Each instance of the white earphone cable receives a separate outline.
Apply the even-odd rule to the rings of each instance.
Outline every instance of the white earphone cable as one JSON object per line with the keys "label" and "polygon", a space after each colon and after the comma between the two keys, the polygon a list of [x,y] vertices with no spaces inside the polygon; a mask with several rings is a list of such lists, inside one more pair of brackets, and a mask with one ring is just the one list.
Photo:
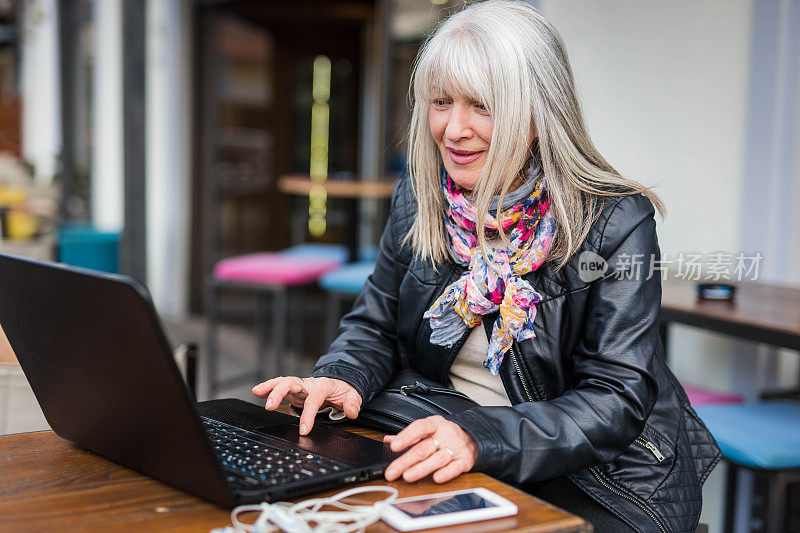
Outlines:
{"label": "white earphone cable", "polygon": [[[295,504],[284,502],[243,505],[234,508],[231,513],[232,528],[221,528],[213,531],[227,532],[266,533],[281,531],[288,533],[352,533],[363,530],[371,524],[379,520],[385,507],[394,501],[398,495],[398,491],[393,487],[382,485],[373,485],[352,488],[326,498],[312,498]],[[340,501],[352,496],[373,492],[389,493],[386,498],[370,505],[354,505]],[[243,512],[261,511],[253,524],[244,523],[238,519]],[[321,511],[326,506],[341,509],[333,511]]]}

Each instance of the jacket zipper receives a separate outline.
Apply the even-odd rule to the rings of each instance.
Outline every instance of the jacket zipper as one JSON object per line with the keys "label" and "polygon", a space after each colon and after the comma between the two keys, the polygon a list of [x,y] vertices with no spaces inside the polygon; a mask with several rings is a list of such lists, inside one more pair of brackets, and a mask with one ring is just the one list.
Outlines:
{"label": "jacket zipper", "polygon": [[527,400],[531,402],[535,400],[530,390],[522,372],[517,358],[513,348],[513,342],[512,345],[509,349],[509,353],[513,365],[519,378],[521,384],[526,395]]}
{"label": "jacket zipper", "polygon": [[651,442],[640,436],[634,440],[639,444],[644,447],[652,453],[657,460],[657,461],[662,462],[665,458],[658,448]]}
{"label": "jacket zipper", "polygon": [[430,391],[434,393],[447,394],[461,397],[465,399],[472,400],[467,395],[459,391],[452,389],[443,388],[435,387],[430,387]]}
{"label": "jacket zipper", "polygon": [[615,494],[624,498],[630,501],[636,505],[648,515],[658,527],[662,533],[667,533],[666,529],[656,515],[638,498],[617,487],[611,480],[607,480],[597,467],[590,467],[589,469],[597,480],[607,489],[611,491]]}
{"label": "jacket zipper", "polygon": [[[666,529],[652,511],[647,508],[646,504],[642,502],[638,499],[613,485],[611,481],[607,481],[595,466],[589,469],[600,483],[609,490],[618,495],[632,502],[644,511],[654,522],[662,533],[667,533]],[[527,397],[528,401],[535,401],[532,395],[522,372],[512,344],[509,352],[513,364]],[[644,446],[654,454],[659,461],[664,460],[663,456],[656,446],[642,438],[638,436],[637,441]]]}
{"label": "jacket zipper", "polygon": [[427,387],[427,390],[423,391],[413,385],[398,388],[386,389],[386,392],[390,392],[403,394],[405,396],[409,396],[413,395],[418,396],[428,393],[444,394],[459,397],[474,402],[469,396],[459,391],[453,389],[437,387]]}
{"label": "jacket zipper", "polygon": [[427,391],[416,390],[406,391],[404,389],[405,387],[412,388],[415,386],[405,386],[398,389],[401,394],[406,395],[415,394],[420,395],[428,392],[432,393],[443,394],[460,397],[467,400],[474,401],[465,394],[459,391],[453,389],[437,387],[428,387]]}

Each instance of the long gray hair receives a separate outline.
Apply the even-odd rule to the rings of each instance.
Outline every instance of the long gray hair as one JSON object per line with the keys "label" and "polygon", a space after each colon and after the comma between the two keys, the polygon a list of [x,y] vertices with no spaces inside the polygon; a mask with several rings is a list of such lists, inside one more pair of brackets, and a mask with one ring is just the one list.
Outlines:
{"label": "long gray hair", "polygon": [[[553,213],[557,222],[555,239],[547,258],[559,268],[580,248],[592,224],[598,203],[605,197],[641,193],[648,197],[663,217],[664,205],[652,190],[619,174],[599,153],[589,137],[575,92],[573,76],[565,48],[557,31],[542,15],[525,2],[512,0],[487,0],[469,6],[441,22],[425,42],[415,60],[409,93],[413,104],[409,136],[408,168],[418,206],[415,222],[408,236],[417,255],[438,265],[450,257],[450,243],[444,227],[445,201],[441,186],[442,158],[429,129],[428,110],[433,98],[460,95],[485,105],[494,121],[494,127],[485,165],[473,192],[478,220],[486,219],[492,197],[499,194],[503,197],[531,157],[540,157]],[[484,227],[478,223],[478,241],[481,251],[486,254]]]}

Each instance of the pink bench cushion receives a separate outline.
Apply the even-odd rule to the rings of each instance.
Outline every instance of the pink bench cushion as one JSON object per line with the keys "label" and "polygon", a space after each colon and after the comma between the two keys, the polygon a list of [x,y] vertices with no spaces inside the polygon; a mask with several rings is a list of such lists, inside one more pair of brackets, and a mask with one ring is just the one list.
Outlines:
{"label": "pink bench cushion", "polygon": [[255,283],[277,285],[298,285],[316,282],[323,275],[341,265],[339,261],[327,259],[318,259],[307,257],[294,257],[278,253],[256,253],[223,259],[215,265],[214,274],[216,279],[222,281],[232,281],[246,283]]}
{"label": "pink bench cushion", "polygon": [[684,389],[689,397],[690,402],[693,406],[717,404],[743,403],[743,398],[737,394],[718,392],[695,386],[683,384]]}

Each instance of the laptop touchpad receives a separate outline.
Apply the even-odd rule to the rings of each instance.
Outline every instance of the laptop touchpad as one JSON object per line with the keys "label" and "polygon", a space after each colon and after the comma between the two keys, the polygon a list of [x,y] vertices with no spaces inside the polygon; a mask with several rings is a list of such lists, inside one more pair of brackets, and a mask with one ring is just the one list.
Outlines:
{"label": "laptop touchpad", "polygon": [[342,462],[355,466],[363,464],[371,464],[384,455],[384,445],[380,442],[319,423],[315,424],[310,433],[305,436],[299,435],[299,423],[283,423],[278,425],[264,428],[258,432],[281,440],[299,448],[330,457]]}
{"label": "laptop touchpad", "polygon": [[241,400],[225,399],[198,403],[199,414],[263,435],[268,439],[273,438],[295,447],[317,453],[354,466],[375,464],[375,462],[390,461],[400,454],[391,451],[381,442],[317,422],[308,436],[299,436],[299,418],[274,411],[267,411],[262,407]]}

